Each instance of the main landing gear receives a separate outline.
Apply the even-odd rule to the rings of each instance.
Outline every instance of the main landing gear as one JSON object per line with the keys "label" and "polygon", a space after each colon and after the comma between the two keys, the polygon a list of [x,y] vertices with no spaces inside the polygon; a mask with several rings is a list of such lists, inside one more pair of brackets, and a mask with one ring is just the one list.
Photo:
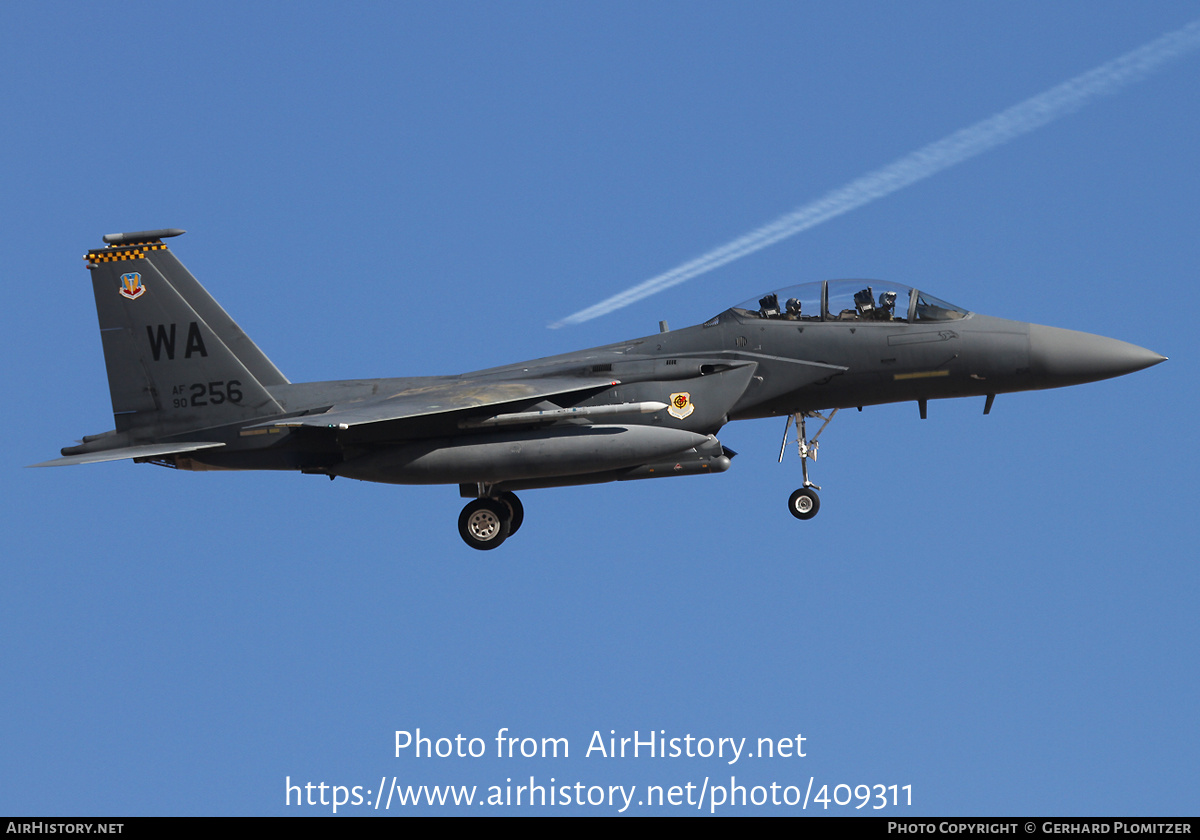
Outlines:
{"label": "main landing gear", "polygon": [[482,496],[465,505],[458,522],[460,534],[467,545],[479,550],[489,550],[497,547],[518,530],[523,522],[523,507],[516,494],[506,491]]}
{"label": "main landing gear", "polygon": [[[782,463],[788,440],[788,432],[794,419],[796,424],[798,453],[801,459],[803,486],[792,493],[788,502],[788,509],[795,518],[802,520],[809,520],[819,512],[820,500],[815,490],[822,489],[808,479],[807,461],[816,459],[818,447],[818,437],[830,423],[839,409],[834,409],[827,417],[816,412],[799,412],[788,416],[778,461]],[[806,417],[813,417],[824,421],[820,428],[811,440],[806,437]]]}

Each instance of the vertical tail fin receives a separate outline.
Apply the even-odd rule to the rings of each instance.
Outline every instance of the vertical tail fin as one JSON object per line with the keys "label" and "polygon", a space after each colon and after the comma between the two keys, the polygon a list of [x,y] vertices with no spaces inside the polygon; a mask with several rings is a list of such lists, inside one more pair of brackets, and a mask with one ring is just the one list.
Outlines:
{"label": "vertical tail fin", "polygon": [[117,431],[151,439],[283,413],[265,387],[288,381],[160,240],[184,232],[172,229],[105,236],[107,247],[87,252],[86,258],[91,273]]}

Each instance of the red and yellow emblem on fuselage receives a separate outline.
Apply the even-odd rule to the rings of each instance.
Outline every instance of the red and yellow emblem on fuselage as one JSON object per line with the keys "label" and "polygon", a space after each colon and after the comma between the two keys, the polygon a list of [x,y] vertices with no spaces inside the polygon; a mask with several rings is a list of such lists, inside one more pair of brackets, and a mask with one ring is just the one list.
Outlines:
{"label": "red and yellow emblem on fuselage", "polygon": [[146,290],[141,281],[140,273],[134,272],[121,275],[122,288],[118,291],[121,295],[131,300],[136,299],[142,295]]}
{"label": "red and yellow emblem on fuselage", "polygon": [[668,413],[672,416],[678,419],[685,419],[693,412],[694,406],[690,398],[690,393],[686,392],[670,394]]}

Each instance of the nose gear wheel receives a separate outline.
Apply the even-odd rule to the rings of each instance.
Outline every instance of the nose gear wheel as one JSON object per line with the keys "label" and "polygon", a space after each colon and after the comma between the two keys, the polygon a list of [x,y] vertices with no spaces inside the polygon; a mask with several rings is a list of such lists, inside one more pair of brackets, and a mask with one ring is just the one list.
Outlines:
{"label": "nose gear wheel", "polygon": [[820,507],[819,497],[811,488],[800,488],[793,492],[788,502],[789,510],[796,519],[805,520],[810,519],[816,515]]}

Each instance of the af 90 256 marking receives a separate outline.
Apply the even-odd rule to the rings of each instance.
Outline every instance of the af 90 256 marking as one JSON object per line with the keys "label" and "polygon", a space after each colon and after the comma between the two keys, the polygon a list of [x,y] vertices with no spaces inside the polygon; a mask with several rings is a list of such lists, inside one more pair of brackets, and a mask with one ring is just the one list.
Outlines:
{"label": "af 90 256 marking", "polygon": [[[173,408],[200,407],[209,405],[216,406],[227,402],[238,405],[243,399],[240,380],[228,380],[175,386],[172,392],[173,396],[172,403]],[[186,395],[190,390],[190,397]]]}

